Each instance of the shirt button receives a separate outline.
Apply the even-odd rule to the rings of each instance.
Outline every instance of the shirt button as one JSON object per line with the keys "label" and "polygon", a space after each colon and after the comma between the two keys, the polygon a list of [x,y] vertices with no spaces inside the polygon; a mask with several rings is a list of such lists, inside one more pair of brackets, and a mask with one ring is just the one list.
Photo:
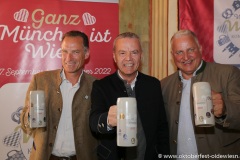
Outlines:
{"label": "shirt button", "polygon": [[58,128],[58,126],[53,127],[57,130]]}
{"label": "shirt button", "polygon": [[177,125],[179,123],[176,119],[175,122]]}
{"label": "shirt button", "polygon": [[61,112],[63,110],[60,108],[58,108],[58,111]]}
{"label": "shirt button", "polygon": [[178,105],[180,105],[180,102],[178,101],[175,103]]}
{"label": "shirt button", "polygon": [[177,141],[175,140],[172,141],[174,142],[172,143],[177,144]]}

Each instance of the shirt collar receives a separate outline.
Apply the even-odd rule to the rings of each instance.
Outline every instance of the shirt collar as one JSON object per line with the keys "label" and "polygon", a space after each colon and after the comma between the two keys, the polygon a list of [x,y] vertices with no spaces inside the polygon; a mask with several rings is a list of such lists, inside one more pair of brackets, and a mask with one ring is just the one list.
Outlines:
{"label": "shirt collar", "polygon": [[[63,68],[60,74],[63,82],[64,81],[67,80],[65,81],[69,82],[66,77],[64,70]],[[83,74],[83,70],[81,74],[82,75],[80,75],[77,83],[80,84],[80,81]]]}
{"label": "shirt collar", "polygon": [[[133,88],[134,87],[137,80],[138,72],[138,70],[136,76],[134,79],[131,83],[130,86],[131,84],[131,88]],[[127,83],[126,80],[125,81],[121,75],[120,76],[119,69],[117,73],[121,80],[125,82],[123,83]]]}

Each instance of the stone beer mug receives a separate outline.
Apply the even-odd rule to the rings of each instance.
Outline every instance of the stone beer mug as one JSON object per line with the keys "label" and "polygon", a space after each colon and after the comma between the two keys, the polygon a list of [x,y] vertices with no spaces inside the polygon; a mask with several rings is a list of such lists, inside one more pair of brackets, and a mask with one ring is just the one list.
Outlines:
{"label": "stone beer mug", "polygon": [[117,145],[126,147],[137,146],[137,108],[136,99],[132,97],[121,97],[117,99]]}
{"label": "stone beer mug", "polygon": [[215,125],[215,121],[213,113],[213,109],[211,92],[211,88],[209,83],[207,82],[197,82],[193,84],[193,89],[192,87],[193,92],[194,106],[194,111],[195,125],[199,127],[210,127]]}
{"label": "stone beer mug", "polygon": [[30,115],[29,119],[30,123],[30,128],[46,127],[46,113],[45,102],[45,98],[44,91],[40,90],[36,90],[34,91],[30,91],[30,111],[29,115]]}

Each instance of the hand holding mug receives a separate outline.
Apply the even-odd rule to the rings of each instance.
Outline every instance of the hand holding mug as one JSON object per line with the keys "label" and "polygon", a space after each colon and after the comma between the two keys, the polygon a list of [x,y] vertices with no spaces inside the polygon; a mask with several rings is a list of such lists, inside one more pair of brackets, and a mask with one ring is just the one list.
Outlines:
{"label": "hand holding mug", "polygon": [[223,99],[222,100],[222,96],[221,93],[218,93],[214,91],[211,92],[212,96],[213,110],[213,112],[215,117],[220,117],[224,115],[225,115],[225,111],[226,111]]}
{"label": "hand holding mug", "polygon": [[117,126],[117,107],[118,106],[114,105],[112,106],[111,106],[108,112],[108,124],[110,127],[114,127]]}

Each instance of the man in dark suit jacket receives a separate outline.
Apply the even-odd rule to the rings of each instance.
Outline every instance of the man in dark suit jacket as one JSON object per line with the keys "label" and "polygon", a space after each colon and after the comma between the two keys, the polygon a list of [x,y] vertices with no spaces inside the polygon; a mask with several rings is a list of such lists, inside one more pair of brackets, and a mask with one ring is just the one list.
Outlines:
{"label": "man in dark suit jacket", "polygon": [[[139,38],[136,34],[127,32],[119,35],[114,41],[113,58],[118,68],[118,69],[115,73],[93,83],[92,96],[92,106],[90,116],[90,124],[91,130],[99,134],[99,138],[101,143],[98,147],[97,154],[98,152],[99,159],[106,159],[110,160],[125,159],[149,160],[161,158],[162,154],[169,154],[168,128],[162,96],[160,82],[158,79],[144,74],[138,71],[140,65],[142,54],[142,49]],[[118,147],[116,137],[117,115],[117,108],[116,103],[118,97],[135,97],[137,102],[138,118],[138,129],[137,133],[138,143],[137,147]]]}

